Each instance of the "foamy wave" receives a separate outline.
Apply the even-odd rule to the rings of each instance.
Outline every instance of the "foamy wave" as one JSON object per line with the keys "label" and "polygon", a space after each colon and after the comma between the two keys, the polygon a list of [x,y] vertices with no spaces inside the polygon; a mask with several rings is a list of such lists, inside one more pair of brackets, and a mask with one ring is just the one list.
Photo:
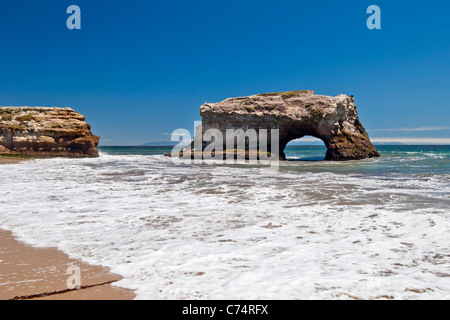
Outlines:
{"label": "foamy wave", "polygon": [[[73,257],[95,264],[105,265],[125,277],[118,285],[137,290],[138,299],[314,299],[355,298],[370,299],[391,297],[401,299],[450,299],[449,251],[450,235],[449,201],[450,187],[448,176],[426,175],[403,176],[399,174],[377,175],[346,171],[349,165],[322,163],[318,167],[331,166],[338,167],[337,172],[313,172],[318,163],[282,164],[282,170],[275,174],[263,168],[178,164],[162,156],[116,156],[104,154],[98,159],[51,159],[0,167],[2,192],[0,196],[0,226],[13,231],[20,239],[37,246],[56,246]],[[370,165],[384,160],[373,160]]]}

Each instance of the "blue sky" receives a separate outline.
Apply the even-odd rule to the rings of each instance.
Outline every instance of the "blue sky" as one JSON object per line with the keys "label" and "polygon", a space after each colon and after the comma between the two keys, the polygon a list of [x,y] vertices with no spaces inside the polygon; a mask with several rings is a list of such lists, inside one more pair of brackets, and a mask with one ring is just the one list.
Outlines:
{"label": "blue sky", "polygon": [[[450,78],[450,1],[385,1],[378,0],[330,1],[326,0],[308,1],[247,1],[243,0],[209,1],[138,0],[118,1],[53,0],[27,1],[0,1],[0,105],[27,105],[71,107],[84,114],[96,134],[102,136],[102,145],[138,145],[146,142],[167,139],[169,133],[178,128],[192,129],[194,120],[200,120],[199,108],[205,101],[217,102],[226,98],[268,92],[310,89],[325,95],[351,94],[355,96],[361,120],[373,140],[438,141],[450,143],[450,102],[448,98]],[[373,3],[381,8],[382,30],[368,30],[366,8]],[[73,3],[81,8],[81,30],[67,30],[67,7]]]}

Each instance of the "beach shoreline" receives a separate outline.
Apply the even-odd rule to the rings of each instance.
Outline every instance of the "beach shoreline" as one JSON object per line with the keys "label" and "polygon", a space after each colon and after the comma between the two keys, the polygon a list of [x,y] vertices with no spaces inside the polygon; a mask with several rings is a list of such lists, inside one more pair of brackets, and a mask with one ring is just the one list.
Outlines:
{"label": "beach shoreline", "polygon": [[[118,275],[110,273],[108,268],[99,266],[90,265],[79,260],[72,259],[62,252],[55,248],[37,248],[16,240],[11,232],[0,229],[0,300],[131,300],[136,297],[133,291],[117,287],[112,285],[123,278]],[[76,283],[74,278],[79,273],[80,289],[72,290],[68,288],[68,283]]]}
{"label": "beach shoreline", "polygon": [[[89,265],[81,261],[71,259],[65,254],[55,248],[35,248],[15,239],[11,232],[0,228],[0,300],[132,300],[136,296],[132,291],[111,285],[123,278],[118,275],[110,273],[108,268]],[[68,272],[70,265],[80,269],[81,286],[79,290],[70,290],[67,286],[67,281],[72,274]],[[0,157],[0,165],[16,164],[31,160],[33,158],[9,157]]]}

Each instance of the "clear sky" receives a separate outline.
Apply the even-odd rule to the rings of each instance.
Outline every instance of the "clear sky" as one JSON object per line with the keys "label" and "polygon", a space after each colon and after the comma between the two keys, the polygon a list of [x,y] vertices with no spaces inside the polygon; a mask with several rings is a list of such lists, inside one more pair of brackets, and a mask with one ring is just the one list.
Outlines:
{"label": "clear sky", "polygon": [[[194,120],[200,120],[199,108],[205,101],[217,102],[226,98],[268,92],[310,89],[325,95],[351,94],[355,96],[361,121],[373,139],[420,139],[450,142],[450,1],[322,0],[309,1],[223,0],[141,0],[113,1],[71,0],[9,1],[1,0],[0,5],[0,105],[7,106],[23,105],[72,107],[86,116],[95,134],[102,136],[102,145],[138,145],[146,142],[167,139],[167,134],[178,128],[192,129]],[[81,8],[81,30],[70,30],[66,27],[67,7],[74,4]],[[369,30],[366,26],[368,6],[373,4],[381,8],[381,30]]]}

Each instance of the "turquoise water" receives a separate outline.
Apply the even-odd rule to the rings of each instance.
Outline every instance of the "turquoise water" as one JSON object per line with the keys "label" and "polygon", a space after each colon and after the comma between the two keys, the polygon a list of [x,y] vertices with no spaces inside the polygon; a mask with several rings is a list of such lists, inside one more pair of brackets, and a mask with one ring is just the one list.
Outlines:
{"label": "turquoise water", "polygon": [[[287,147],[285,151],[288,160],[295,162],[311,162],[308,168],[316,172],[322,170],[336,172],[356,172],[377,173],[389,174],[387,173],[400,174],[450,174],[450,146],[422,146],[390,145],[388,146],[377,146],[380,157],[360,161],[334,162],[323,161],[326,150],[326,147],[316,146],[304,146]],[[295,169],[296,165],[290,168]]]}
{"label": "turquoise water", "polygon": [[[326,150],[326,146],[289,146],[284,150],[288,161],[281,165],[282,169],[289,170],[315,172],[331,172],[354,173],[352,172],[379,173],[430,174],[450,174],[450,146],[399,145],[377,146],[381,157],[359,161],[335,162],[324,161]],[[141,155],[145,156],[162,155],[171,151],[173,147],[100,147],[100,152],[110,155]]]}
{"label": "turquoise water", "polygon": [[111,146],[106,147],[99,147],[99,151],[110,155],[163,155],[171,151],[174,147],[144,147],[124,146]]}

